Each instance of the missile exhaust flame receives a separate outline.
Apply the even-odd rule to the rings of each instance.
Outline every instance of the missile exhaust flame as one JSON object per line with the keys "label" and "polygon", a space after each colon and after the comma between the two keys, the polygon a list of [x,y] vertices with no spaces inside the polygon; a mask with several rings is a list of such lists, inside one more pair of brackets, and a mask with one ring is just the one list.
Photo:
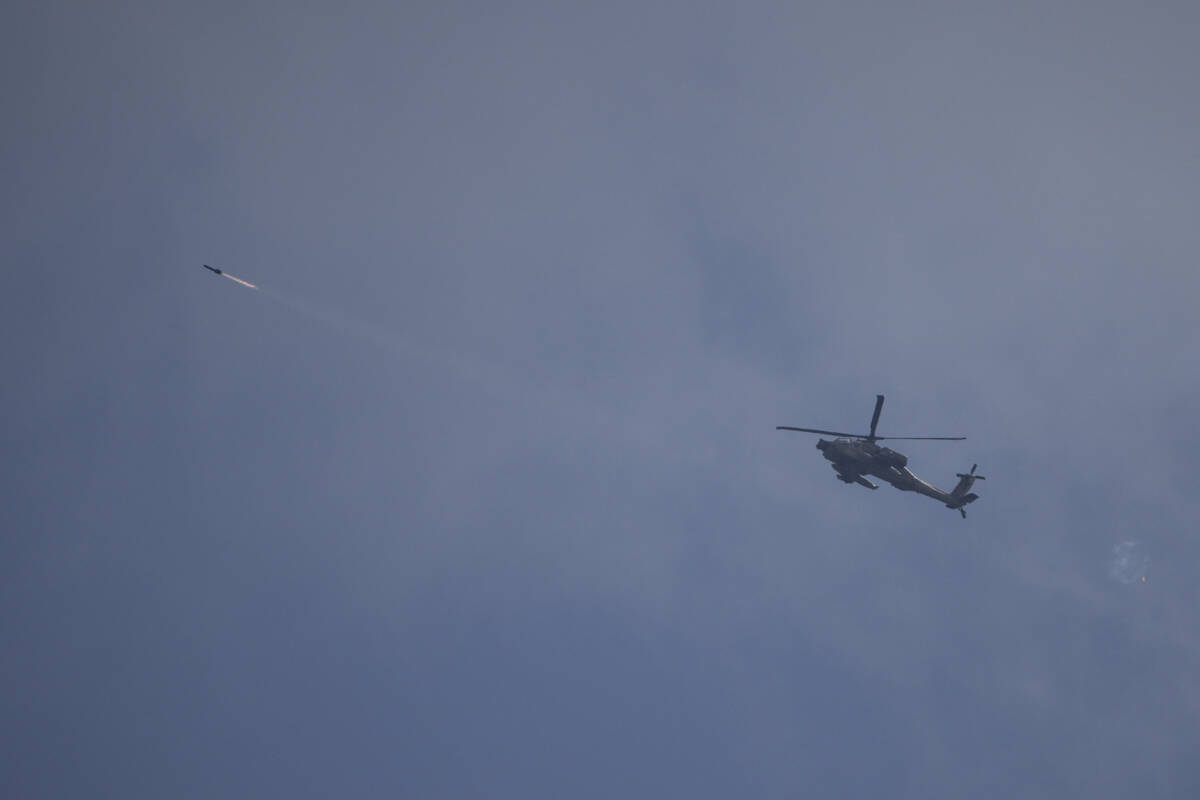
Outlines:
{"label": "missile exhaust flame", "polygon": [[256,290],[260,287],[254,284],[227,273],[222,273],[222,275],[237,283],[252,289]]}

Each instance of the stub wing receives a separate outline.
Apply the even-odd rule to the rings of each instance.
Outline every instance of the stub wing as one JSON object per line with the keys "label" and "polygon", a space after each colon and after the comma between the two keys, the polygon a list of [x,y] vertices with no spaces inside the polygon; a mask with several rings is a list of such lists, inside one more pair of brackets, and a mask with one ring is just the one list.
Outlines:
{"label": "stub wing", "polygon": [[869,489],[878,489],[878,485],[868,480],[861,474],[856,473],[839,469],[837,465],[832,465],[837,474],[838,479],[845,483],[857,483]]}

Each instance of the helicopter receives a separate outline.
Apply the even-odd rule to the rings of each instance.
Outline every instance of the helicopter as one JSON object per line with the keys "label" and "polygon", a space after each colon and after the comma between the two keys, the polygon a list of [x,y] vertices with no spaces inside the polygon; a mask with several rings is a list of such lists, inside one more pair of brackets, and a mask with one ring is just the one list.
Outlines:
{"label": "helicopter", "polygon": [[867,479],[866,474],[876,477],[903,491],[914,491],[937,500],[966,517],[965,506],[978,499],[978,495],[970,491],[975,481],[986,479],[976,474],[977,464],[973,464],[969,473],[956,473],[959,481],[953,491],[946,492],[920,479],[907,468],[908,460],[906,456],[892,449],[878,445],[878,441],[887,439],[963,441],[966,437],[877,436],[876,431],[884,400],[884,395],[877,395],[869,433],[864,435],[778,425],[776,430],[782,430],[821,434],[838,437],[830,441],[820,438],[816,446],[825,459],[829,460],[839,479],[845,483],[857,483],[870,489],[877,489],[878,485]]}

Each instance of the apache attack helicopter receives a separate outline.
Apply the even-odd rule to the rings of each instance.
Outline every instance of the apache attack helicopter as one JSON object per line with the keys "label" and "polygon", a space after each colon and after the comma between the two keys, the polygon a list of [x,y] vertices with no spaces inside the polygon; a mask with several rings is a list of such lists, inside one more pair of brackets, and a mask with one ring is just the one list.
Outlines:
{"label": "apache attack helicopter", "polygon": [[876,431],[884,399],[884,395],[877,395],[869,432],[866,436],[823,430],[778,425],[776,429],[821,434],[839,437],[831,441],[819,439],[816,446],[837,473],[838,479],[846,483],[858,483],[870,489],[877,489],[878,485],[866,479],[865,475],[872,475],[903,491],[914,491],[933,498],[966,516],[964,507],[979,498],[975,493],[968,493],[975,481],[985,479],[975,474],[977,464],[972,466],[970,473],[958,473],[959,482],[953,491],[948,493],[920,479],[906,468],[908,461],[906,456],[889,448],[880,446],[876,442],[887,439],[958,441],[967,437],[945,437],[877,436]]}

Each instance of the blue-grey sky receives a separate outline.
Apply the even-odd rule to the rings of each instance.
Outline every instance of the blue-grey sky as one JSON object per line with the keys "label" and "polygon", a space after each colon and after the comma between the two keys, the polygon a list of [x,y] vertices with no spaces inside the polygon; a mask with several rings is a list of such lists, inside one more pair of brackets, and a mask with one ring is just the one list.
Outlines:
{"label": "blue-grey sky", "polygon": [[[1200,111],[1194,92],[1200,15],[1190,3],[509,3],[66,3],[8,10],[3,28],[5,262],[0,583],[0,786],[9,797],[1194,797],[1200,794],[1200,543],[1196,540],[1199,367]],[[887,394],[882,433],[969,436],[965,443],[908,442],[913,470],[945,489],[974,462],[988,478],[967,520],[923,497],[840,484],[807,437],[774,431],[777,424],[864,429],[876,393]],[[200,270],[208,262],[264,287],[256,293]]]}

